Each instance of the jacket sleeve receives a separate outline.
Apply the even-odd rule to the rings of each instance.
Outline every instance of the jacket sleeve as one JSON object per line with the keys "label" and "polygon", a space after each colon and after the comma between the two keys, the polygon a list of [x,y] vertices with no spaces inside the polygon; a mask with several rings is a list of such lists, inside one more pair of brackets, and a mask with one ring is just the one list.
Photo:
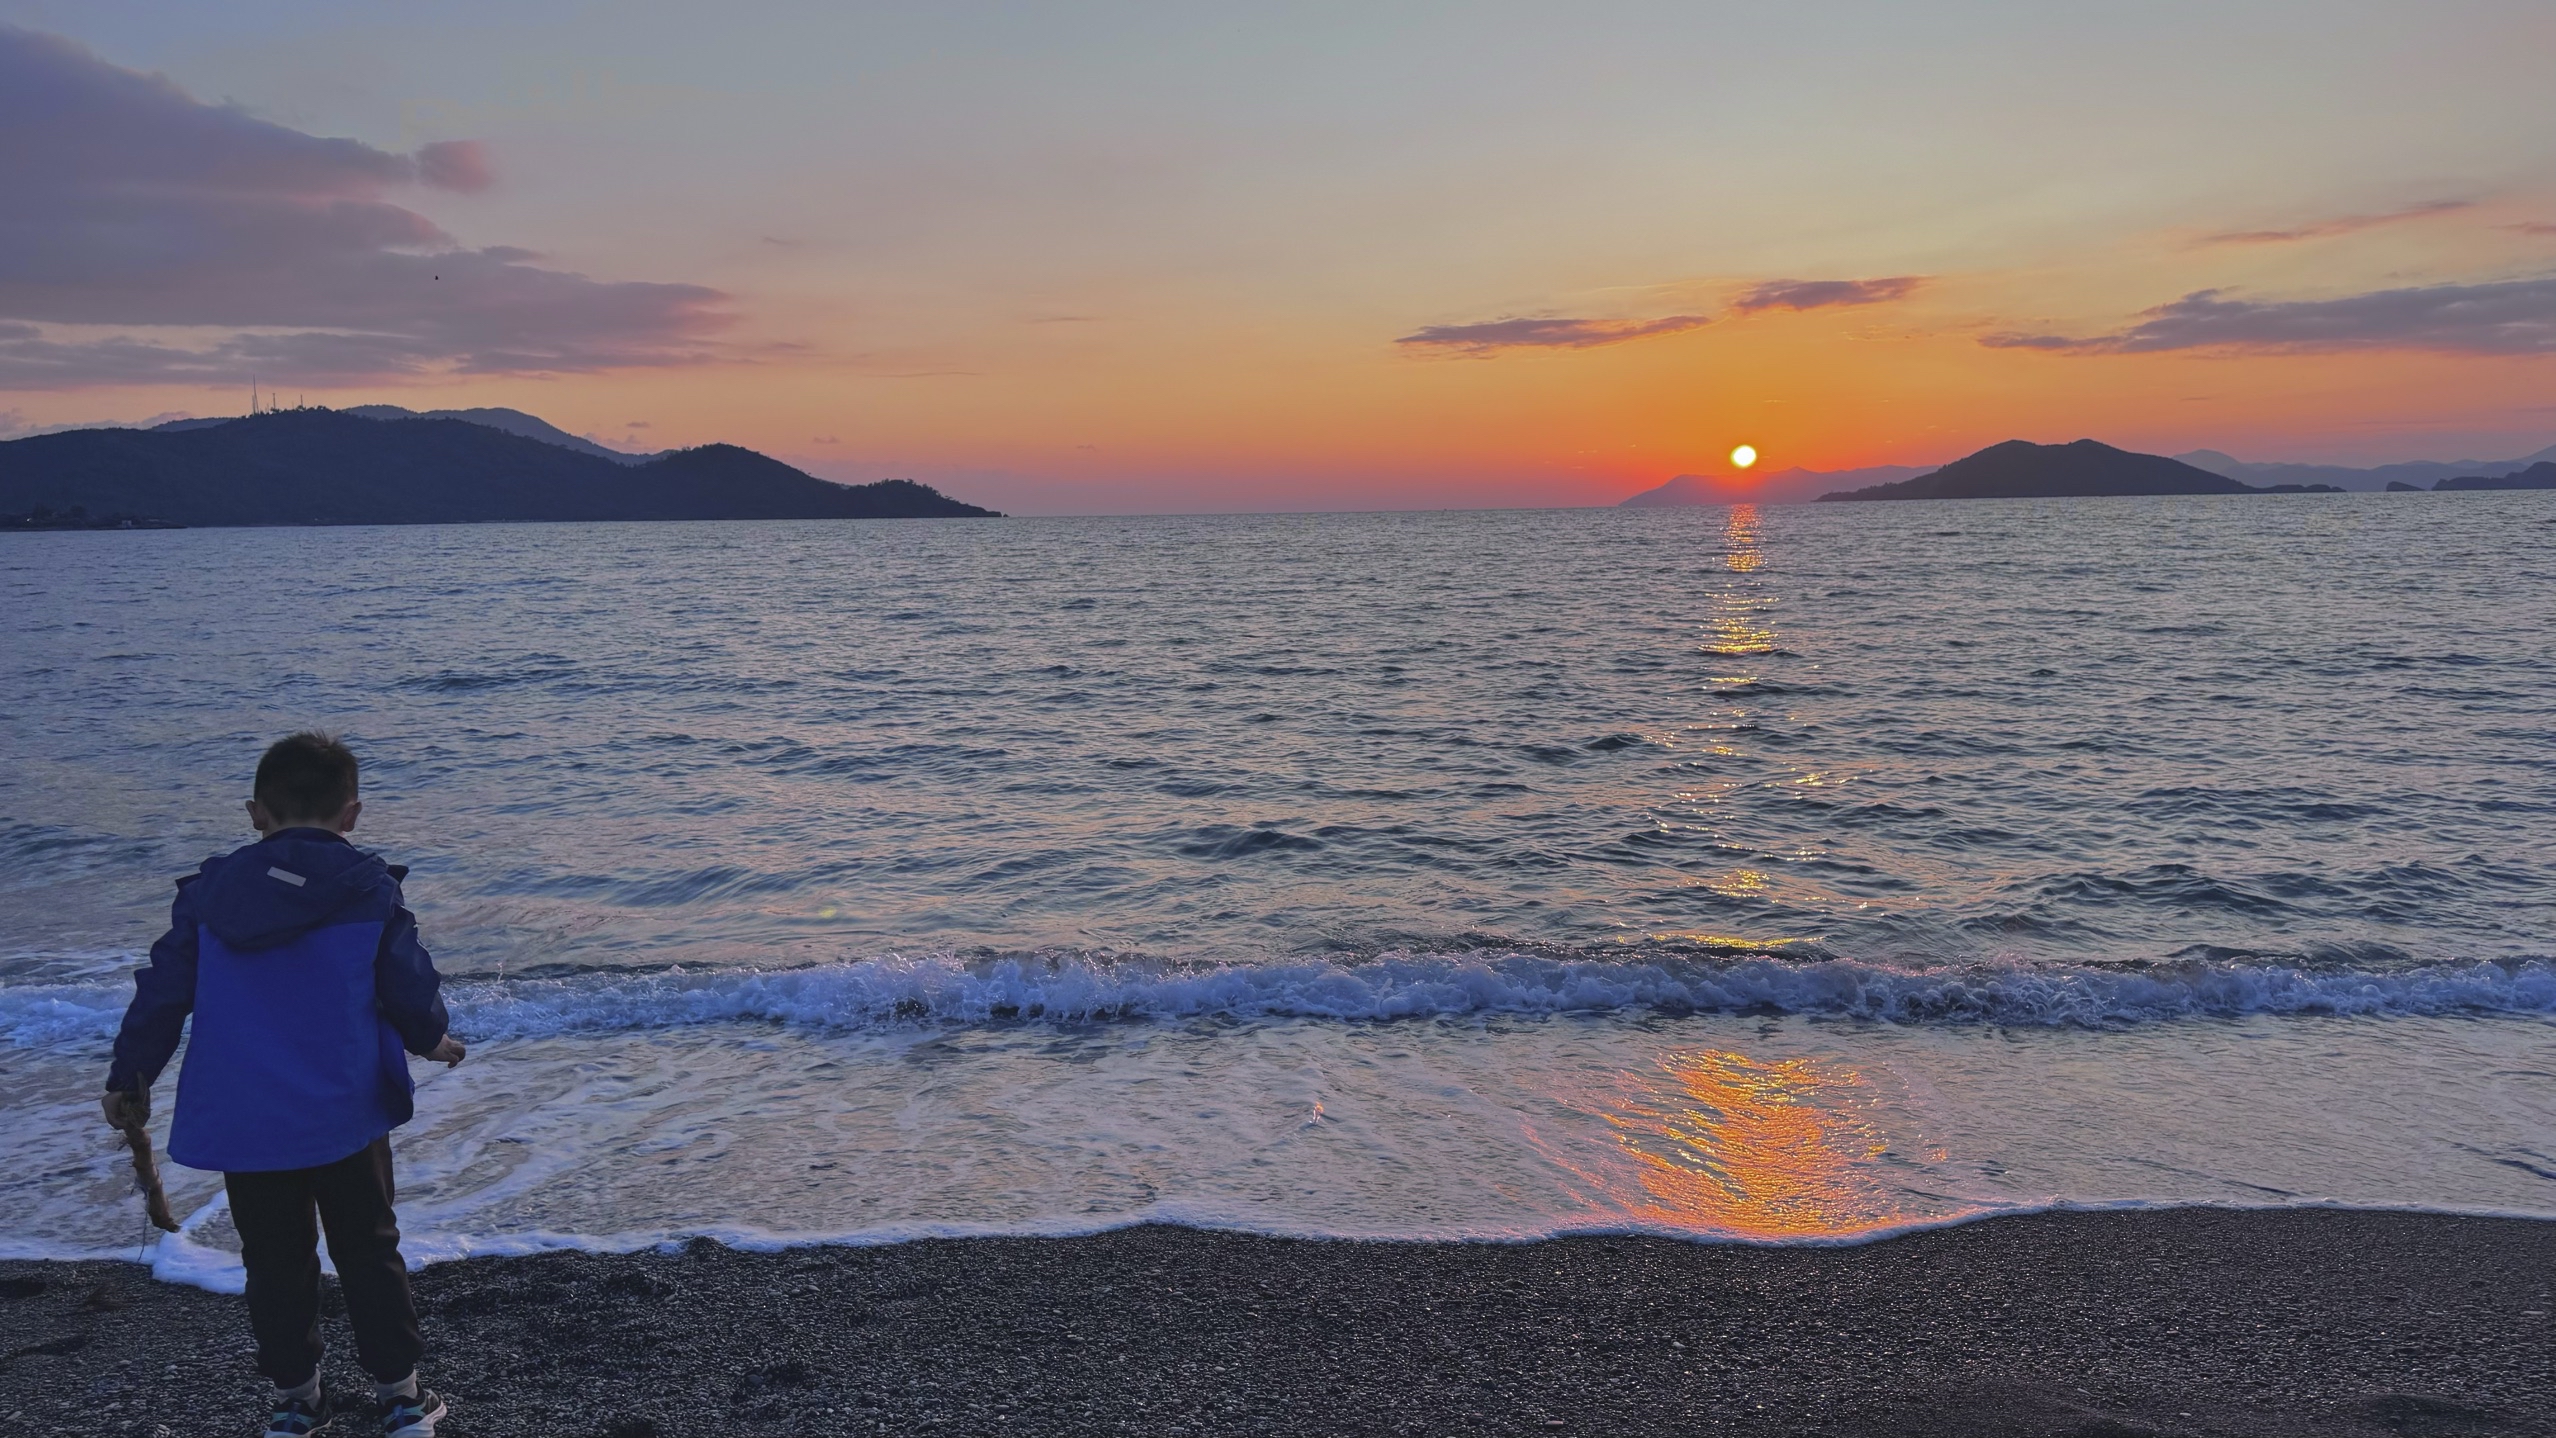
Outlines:
{"label": "jacket sleeve", "polygon": [[135,995],[128,1007],[114,1045],[107,1085],[109,1091],[140,1092],[156,1080],[175,1052],[196,998],[198,963],[198,920],[188,888],[196,876],[180,878],[168,932],[151,947],[148,963],[135,972]]}
{"label": "jacket sleeve", "polygon": [[396,905],[384,931],[373,969],[377,1006],[398,1033],[404,1048],[417,1055],[427,1054],[445,1037],[449,1022],[446,1006],[440,998],[440,976],[420,939],[417,921],[403,904]]}

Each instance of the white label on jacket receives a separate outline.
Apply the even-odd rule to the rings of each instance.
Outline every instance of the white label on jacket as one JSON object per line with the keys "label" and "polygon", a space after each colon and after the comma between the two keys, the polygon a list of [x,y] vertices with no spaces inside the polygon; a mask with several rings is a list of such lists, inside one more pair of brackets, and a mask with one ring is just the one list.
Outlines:
{"label": "white label on jacket", "polygon": [[269,876],[297,887],[303,886],[307,883],[306,877],[271,866],[267,872]]}

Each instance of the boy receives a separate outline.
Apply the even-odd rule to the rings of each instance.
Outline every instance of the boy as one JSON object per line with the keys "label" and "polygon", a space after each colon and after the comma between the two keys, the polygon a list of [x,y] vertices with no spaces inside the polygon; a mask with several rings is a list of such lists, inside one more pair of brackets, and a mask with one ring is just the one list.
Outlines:
{"label": "boy", "polygon": [[207,861],[179,884],[169,932],[153,946],[115,1045],[103,1109],[119,1129],[148,1116],[148,1088],[172,1056],[191,1012],[194,1031],[180,1079],[168,1151],[175,1162],[223,1173],[247,1275],[246,1293],[261,1372],[277,1386],[266,1438],[302,1438],[335,1416],[320,1377],[319,1278],[313,1210],[326,1231],[363,1367],[375,1378],[386,1438],[431,1438],[446,1405],[419,1384],[415,1368],[422,1347],[396,1228],[389,1130],[413,1116],[407,1052],[454,1066],[466,1053],[449,1035],[439,979],[399,889],[405,871],[347,843],[360,811],[357,758],[332,736],[301,732],[273,744],[260,761],[247,811],[261,841]]}

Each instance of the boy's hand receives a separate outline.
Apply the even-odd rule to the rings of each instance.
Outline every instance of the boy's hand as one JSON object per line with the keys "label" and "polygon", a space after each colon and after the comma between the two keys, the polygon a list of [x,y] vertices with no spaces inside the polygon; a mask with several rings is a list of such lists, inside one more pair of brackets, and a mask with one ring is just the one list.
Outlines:
{"label": "boy's hand", "polygon": [[429,1060],[443,1062],[449,1067],[456,1066],[466,1058],[467,1048],[448,1034],[424,1057]]}
{"label": "boy's hand", "polygon": [[103,1097],[102,1110],[106,1122],[112,1127],[121,1130],[146,1125],[149,1115],[149,1100],[147,1092],[110,1091]]}

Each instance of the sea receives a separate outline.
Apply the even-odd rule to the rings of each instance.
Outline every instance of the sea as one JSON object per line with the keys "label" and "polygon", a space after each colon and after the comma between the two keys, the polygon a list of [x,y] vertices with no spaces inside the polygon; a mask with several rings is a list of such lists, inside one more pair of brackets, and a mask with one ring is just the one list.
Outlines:
{"label": "sea", "polygon": [[361,841],[401,865],[469,1061],[418,1065],[418,1117],[395,1136],[411,1261],[715,1239],[746,1246],[1086,1233],[1140,1222],[1357,1239],[1515,1241],[1602,1231],[1757,1244],[1842,1244],[2017,1211],[2078,1207],[2338,1205],[2556,1217],[2556,494],[2199,497],[1406,514],[204,530],[0,535],[0,1256],[125,1258],[214,1289],[240,1281],[218,1175],[167,1168],[183,1233],[155,1241],[97,1101],[115,1025],[180,874],[251,837],[241,810],[261,746],[304,726],[344,735],[365,762]]}

